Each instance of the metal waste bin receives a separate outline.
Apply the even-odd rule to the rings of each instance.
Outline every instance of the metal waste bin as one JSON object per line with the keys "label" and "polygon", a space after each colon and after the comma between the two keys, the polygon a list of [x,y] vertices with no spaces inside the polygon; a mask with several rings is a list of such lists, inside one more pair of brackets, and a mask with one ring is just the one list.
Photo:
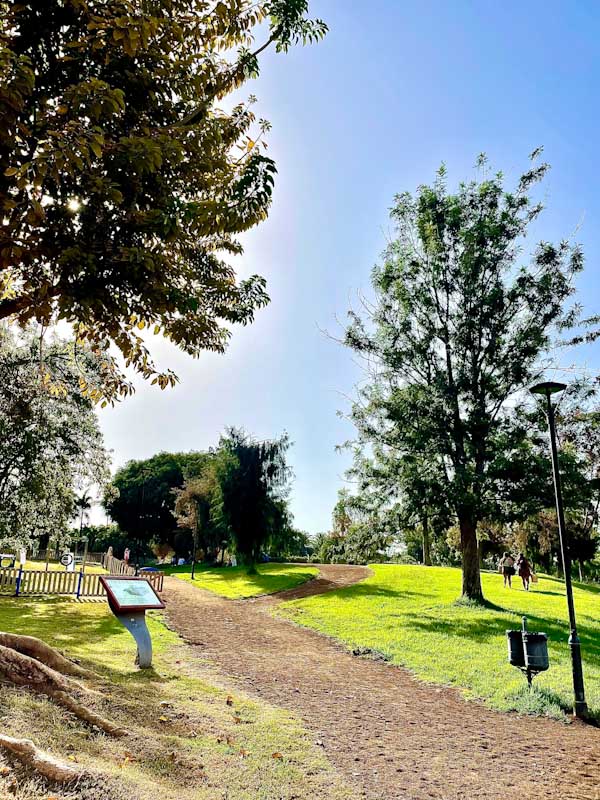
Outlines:
{"label": "metal waste bin", "polygon": [[526,631],[522,633],[525,658],[525,665],[527,669],[534,673],[542,672],[549,668],[549,658],[548,653],[547,634],[540,632],[528,632]]}
{"label": "metal waste bin", "polygon": [[524,649],[523,634],[521,630],[507,630],[506,632],[508,648],[508,659],[510,664],[521,669],[525,669],[525,654]]}

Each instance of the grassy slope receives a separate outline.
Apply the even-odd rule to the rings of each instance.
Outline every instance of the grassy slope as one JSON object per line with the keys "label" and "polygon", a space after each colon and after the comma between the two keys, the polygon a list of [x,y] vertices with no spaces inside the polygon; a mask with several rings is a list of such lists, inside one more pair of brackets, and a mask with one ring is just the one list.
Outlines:
{"label": "grassy slope", "polygon": [[[339,638],[352,647],[363,646],[384,652],[395,663],[407,667],[424,680],[458,686],[496,708],[560,714],[560,704],[567,708],[573,700],[568,645],[567,610],[563,584],[553,578],[544,578],[527,594],[516,579],[512,590],[503,590],[501,577],[496,574],[482,574],[483,588],[491,607],[476,607],[455,602],[460,593],[460,573],[458,569],[387,565],[374,565],[374,576],[359,584],[331,593],[285,604],[279,611],[300,623]],[[595,714],[600,716],[600,594],[596,587],[579,585],[575,590],[575,601],[583,653],[588,703]],[[507,663],[506,629],[519,628],[522,614],[528,616],[530,630],[545,631],[549,637],[550,670],[536,679],[535,683],[542,691],[531,695],[523,689],[524,677]]]}
{"label": "grassy slope", "polygon": [[[196,567],[194,583],[200,588],[208,590],[225,597],[235,599],[251,597],[263,594],[269,594],[292,588],[307,581],[318,573],[317,568],[304,564],[287,564],[270,563],[257,565],[258,575],[247,575],[247,567],[230,567],[218,568]],[[173,575],[184,580],[191,582],[191,567],[188,565],[180,567],[167,567],[163,568],[166,574]]]}
{"label": "grassy slope", "polygon": [[[208,682],[205,673],[199,678],[197,656],[162,624],[160,615],[155,612],[149,617],[154,646],[154,670],[140,671],[133,667],[135,649],[133,640],[102,603],[0,599],[0,629],[38,635],[109,679],[102,688],[107,699],[98,701],[101,712],[127,726],[134,735],[119,741],[96,733],[48,701],[5,687],[0,688],[0,723],[3,733],[34,738],[37,744],[62,757],[75,759],[81,764],[106,776],[107,789],[79,795],[87,800],[105,800],[126,797],[130,800],[262,800],[330,797],[335,800],[346,800],[351,796],[296,719],[281,710],[234,695],[229,705],[227,692]],[[62,799],[60,792],[48,791],[26,782],[9,789],[12,777],[0,778],[0,797],[16,797],[21,800],[50,796]]]}

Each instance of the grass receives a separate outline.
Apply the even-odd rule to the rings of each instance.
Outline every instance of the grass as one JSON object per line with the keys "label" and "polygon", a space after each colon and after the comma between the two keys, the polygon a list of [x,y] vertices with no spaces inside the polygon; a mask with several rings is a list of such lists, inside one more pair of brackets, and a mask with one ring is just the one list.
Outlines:
{"label": "grass", "polygon": [[[24,566],[24,569],[29,570],[44,571],[46,567],[46,561],[37,561],[27,560]],[[99,564],[95,564],[87,563],[84,570],[86,574],[106,574],[106,570]],[[65,567],[58,562],[51,562],[48,563],[48,569],[52,571],[65,571]],[[81,564],[75,564],[75,571],[80,572]],[[18,562],[15,566],[18,568]]]}
{"label": "grass", "polygon": [[335,800],[348,800],[352,796],[329,765],[325,755],[291,714],[218,687],[218,676],[199,660],[199,655],[163,624],[161,613],[153,612],[148,617],[154,645],[154,669],[141,671],[134,667],[135,646],[130,634],[123,629],[103,602],[37,601],[0,598],[0,629],[37,635],[102,675],[96,687],[104,693],[93,703],[100,712],[126,726],[132,734],[125,739],[111,739],[87,727],[49,701],[6,686],[0,687],[0,728],[9,735],[26,736],[54,754],[77,761],[95,777],[82,783],[74,795],[46,787],[15,772],[0,778],[0,796],[28,800],[35,798],[77,798],[83,800],[215,800],[317,799],[326,796]]}
{"label": "grass", "polygon": [[[542,577],[530,592],[525,592],[516,580],[511,590],[503,589],[501,576],[489,572],[482,575],[483,589],[487,602],[485,606],[456,602],[461,586],[460,569],[389,565],[373,565],[373,576],[359,584],[327,594],[283,604],[277,611],[299,623],[337,638],[352,648],[365,647],[382,652],[394,663],[406,667],[422,680],[460,687],[469,697],[482,699],[493,708],[545,714],[564,719],[563,710],[572,706],[572,682],[569,651],[567,641],[569,633],[564,584],[554,578]],[[594,715],[600,716],[600,591],[598,587],[575,584],[575,600],[584,664],[588,705]],[[550,670],[534,679],[534,692],[528,692],[524,676],[507,662],[506,630],[520,628],[522,614],[527,616],[530,630],[546,632],[549,638]]]}
{"label": "grass", "polygon": [[[273,593],[296,587],[318,574],[318,568],[303,564],[290,564],[269,563],[257,565],[257,575],[247,575],[247,567],[196,567],[193,584],[227,598],[238,599]],[[191,565],[177,567],[161,567],[166,574],[191,582]]]}

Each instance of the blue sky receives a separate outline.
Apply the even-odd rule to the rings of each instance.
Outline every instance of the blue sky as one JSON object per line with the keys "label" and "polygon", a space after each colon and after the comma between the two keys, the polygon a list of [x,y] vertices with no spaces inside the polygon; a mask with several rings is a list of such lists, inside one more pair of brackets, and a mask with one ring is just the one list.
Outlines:
{"label": "blue sky", "polygon": [[[600,246],[598,176],[600,10],[596,2],[419,2],[392,0],[311,0],[311,14],[325,19],[331,30],[324,42],[283,55],[269,54],[262,62],[262,76],[247,89],[259,97],[257,111],[274,125],[267,141],[280,170],[270,219],[244,238],[246,253],[239,263],[240,275],[256,272],[267,276],[272,302],[249,328],[237,330],[226,356],[208,355],[195,362],[160,341],[154,349],[162,365],[172,365],[182,379],[178,388],[162,392],[140,384],[136,396],[115,409],[102,412],[102,426],[116,465],[163,450],[203,449],[215,443],[225,426],[236,424],[264,439],[287,430],[294,444],[290,457],[296,474],[292,503],[297,525],[313,533],[327,528],[348,459],[334,448],[353,434],[351,426],[337,416],[361,375],[350,354],[321,333],[324,328],[334,334],[358,290],[368,290],[370,270],[384,247],[393,195],[431,180],[441,161],[447,164],[450,184],[474,175],[475,156],[483,150],[508,179],[527,166],[527,155],[540,144],[553,167],[542,189],[548,208],[535,233],[553,240],[574,236],[584,247],[587,269],[580,279],[581,298],[590,312],[599,311],[597,265]],[[583,355],[595,367],[593,350]]]}

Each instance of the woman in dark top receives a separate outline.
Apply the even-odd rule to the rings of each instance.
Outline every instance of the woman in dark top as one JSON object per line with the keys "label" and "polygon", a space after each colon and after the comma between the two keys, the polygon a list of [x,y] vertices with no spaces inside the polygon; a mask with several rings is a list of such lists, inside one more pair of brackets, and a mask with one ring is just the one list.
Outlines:
{"label": "woman in dark top", "polygon": [[524,554],[520,553],[518,556],[516,564],[517,571],[522,580],[524,589],[528,592],[532,573],[531,567],[529,563]]}

